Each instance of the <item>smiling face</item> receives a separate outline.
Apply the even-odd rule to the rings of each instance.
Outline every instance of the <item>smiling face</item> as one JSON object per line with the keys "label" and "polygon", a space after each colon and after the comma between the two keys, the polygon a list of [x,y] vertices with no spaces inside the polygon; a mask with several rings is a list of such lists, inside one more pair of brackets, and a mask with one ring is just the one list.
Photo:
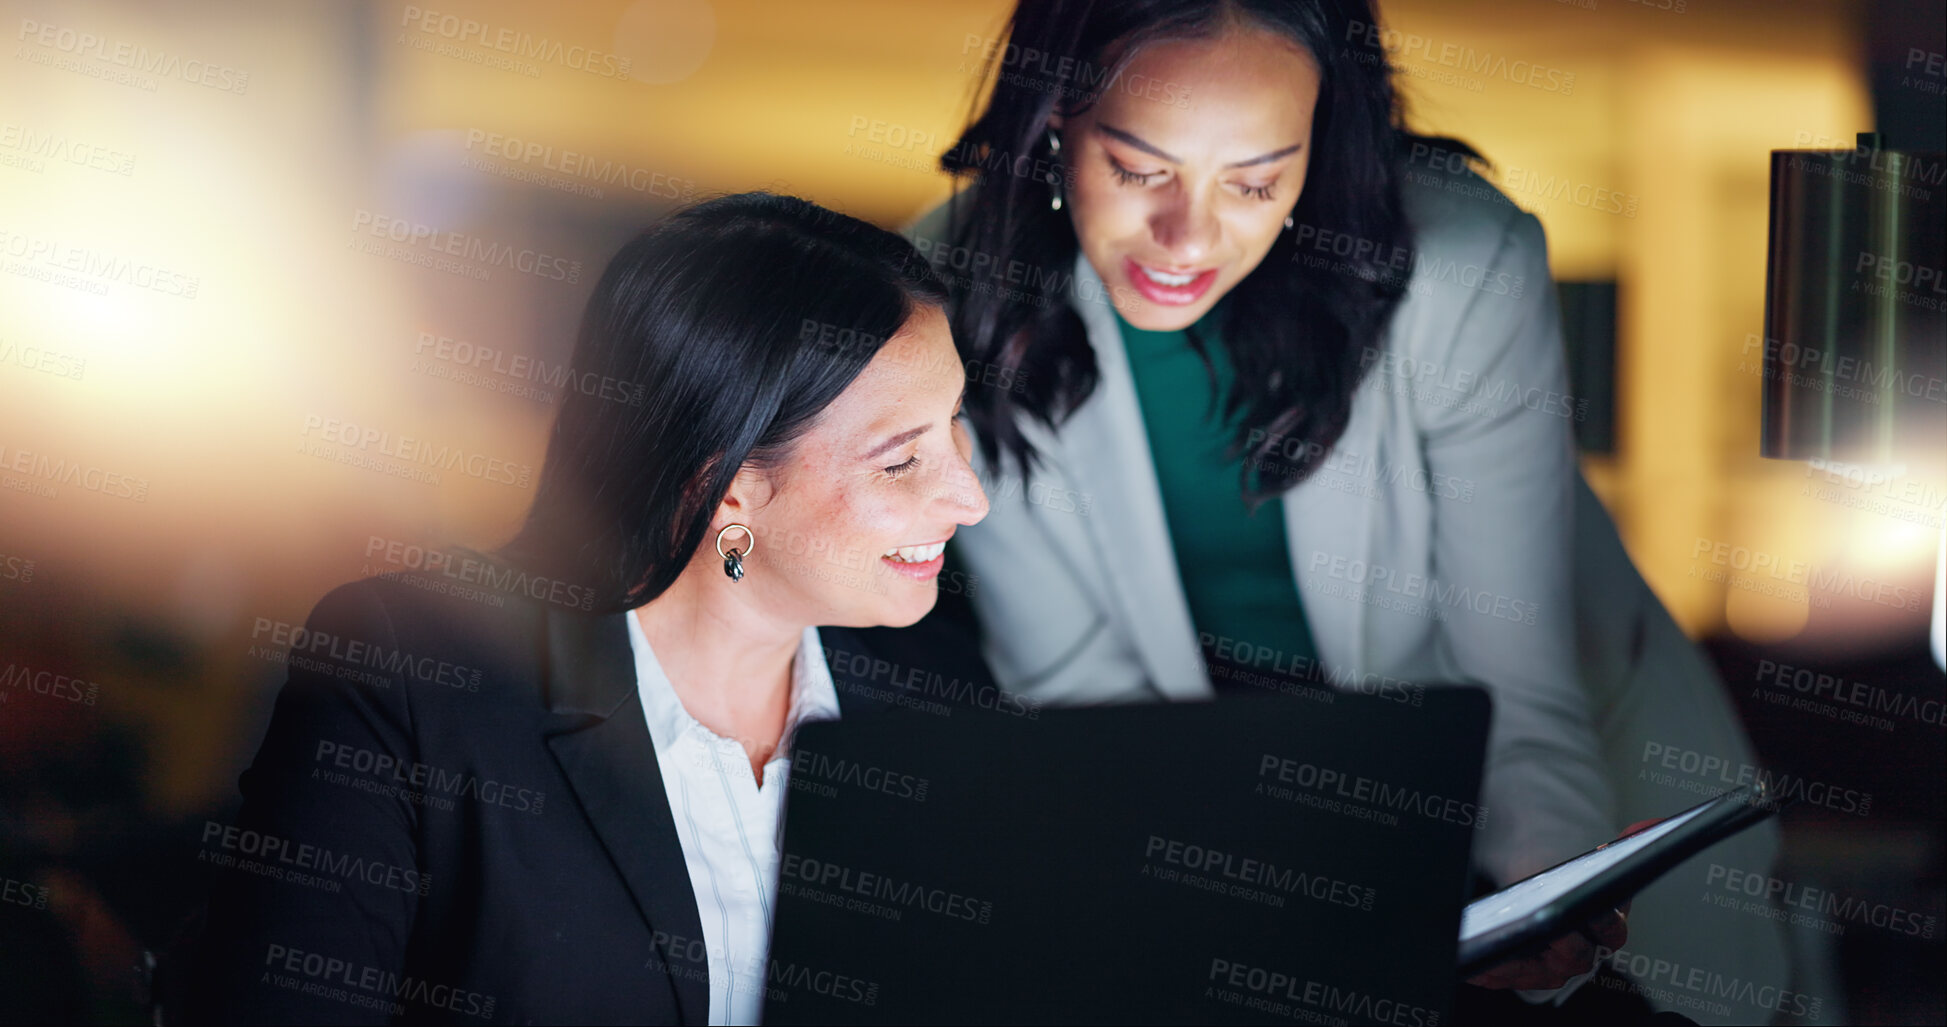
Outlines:
{"label": "smiling face", "polygon": [[[796,445],[782,465],[765,472],[743,470],[714,519],[705,556],[715,564],[714,533],[729,522],[750,525],[758,535],[745,580],[730,585],[791,622],[840,626],[906,626],[926,615],[936,600],[944,545],[959,526],[974,524],[987,514],[987,499],[969,464],[972,446],[958,415],[967,380],[942,310],[922,304]],[[750,549],[739,531],[724,537],[724,549]]]}
{"label": "smiling face", "polygon": [[1259,28],[1239,27],[1213,39],[1168,41],[1147,46],[1132,59],[1123,75],[1177,84],[1191,99],[1186,107],[1156,102],[1131,90],[1107,89],[1089,111],[1051,122],[1072,172],[1069,207],[1081,249],[1108,287],[1117,311],[1133,326],[1159,332],[1191,325],[1259,264],[1278,236],[1304,185],[1321,74],[1309,53],[1288,38]]}

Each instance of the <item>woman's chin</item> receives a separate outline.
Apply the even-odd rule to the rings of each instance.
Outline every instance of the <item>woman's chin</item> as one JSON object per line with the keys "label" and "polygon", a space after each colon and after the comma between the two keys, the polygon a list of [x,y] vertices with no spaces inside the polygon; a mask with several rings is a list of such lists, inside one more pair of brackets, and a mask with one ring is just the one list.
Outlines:
{"label": "woman's chin", "polygon": [[938,588],[934,581],[916,582],[888,577],[881,585],[877,585],[864,601],[856,594],[845,597],[846,601],[832,604],[820,624],[828,626],[860,628],[881,627],[901,628],[910,626],[923,618],[932,610],[938,599]]}
{"label": "woman's chin", "polygon": [[1180,331],[1197,322],[1213,303],[1200,302],[1186,306],[1168,306],[1150,302],[1138,297],[1117,305],[1117,312],[1132,326],[1143,331],[1158,332]]}
{"label": "woman's chin", "polygon": [[937,586],[931,581],[923,583],[912,583],[902,582],[895,586],[897,590],[889,597],[892,601],[883,604],[881,612],[882,619],[876,622],[876,626],[899,628],[908,627],[924,618],[935,606],[938,596]]}
{"label": "woman's chin", "polygon": [[910,626],[925,617],[935,606],[939,595],[936,577],[916,580],[893,574],[885,574],[879,580],[884,587],[871,604],[866,626],[900,628]]}

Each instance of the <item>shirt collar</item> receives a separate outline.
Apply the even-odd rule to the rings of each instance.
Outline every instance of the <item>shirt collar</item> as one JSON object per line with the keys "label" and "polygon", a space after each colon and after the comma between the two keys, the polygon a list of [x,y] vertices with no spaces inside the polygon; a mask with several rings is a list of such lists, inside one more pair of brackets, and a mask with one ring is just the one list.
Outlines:
{"label": "shirt collar", "polygon": [[[690,730],[713,734],[691,716],[683,706],[653,650],[633,610],[624,614],[635,664],[639,696],[655,750],[662,756]],[[773,759],[787,756],[797,727],[810,721],[839,719],[839,706],[835,688],[816,627],[805,627],[792,666],[791,692],[783,736]]]}

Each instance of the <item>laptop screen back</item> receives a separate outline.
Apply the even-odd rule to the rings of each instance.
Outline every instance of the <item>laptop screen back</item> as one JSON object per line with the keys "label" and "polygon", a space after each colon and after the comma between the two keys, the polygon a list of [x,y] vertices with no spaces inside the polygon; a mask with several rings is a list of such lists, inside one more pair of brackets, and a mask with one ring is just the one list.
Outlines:
{"label": "laptop screen back", "polygon": [[1201,703],[1035,711],[1037,716],[901,713],[805,726],[795,741],[764,1015],[765,1023],[1238,1022],[1444,1023],[1454,987],[1455,944],[1473,836],[1489,815],[1476,804],[1488,717],[1486,693],[1474,688],[1411,688],[1380,696],[1319,692],[1312,698],[1242,696]]}

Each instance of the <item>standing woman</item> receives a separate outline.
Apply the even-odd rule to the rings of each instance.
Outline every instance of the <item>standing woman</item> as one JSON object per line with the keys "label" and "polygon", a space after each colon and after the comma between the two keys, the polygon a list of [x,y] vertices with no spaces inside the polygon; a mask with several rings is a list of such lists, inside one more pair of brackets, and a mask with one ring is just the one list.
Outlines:
{"label": "standing woman", "polygon": [[570,390],[553,429],[533,509],[500,567],[479,556],[456,557],[457,580],[366,579],[325,596],[295,643],[289,674],[256,759],[244,776],[238,823],[204,832],[205,853],[261,855],[218,871],[188,1022],[755,1023],[766,995],[794,986],[766,972],[780,819],[798,724],[887,708],[827,662],[826,651],[864,652],[853,628],[910,625],[934,606],[944,541],[986,513],[956,412],[965,385],[946,324],[944,288],[899,236],[795,198],[744,193],[679,211],[622,248],[590,297],[573,361],[578,371],[642,388],[643,404]]}
{"label": "standing woman", "polygon": [[[1644,735],[1737,759],[1750,753],[1714,678],[1636,575],[1576,468],[1558,315],[1540,223],[1465,168],[1464,150],[1405,133],[1371,6],[1359,0],[1021,0],[988,68],[994,91],[942,165],[973,182],[911,233],[953,288],[954,334],[969,367],[1009,388],[972,387],[966,402],[994,512],[954,545],[980,587],[971,598],[1000,684],[1056,704],[1198,698],[1224,690],[1308,692],[1334,684],[1411,702],[1410,682],[1477,681],[1496,699],[1476,864],[1503,885],[1605,841],[1628,821],[1667,814],[1695,800],[1680,790],[1627,791]],[[1481,979],[1493,987],[1554,987],[1591,964],[1590,946],[1572,938],[1546,960]]]}

